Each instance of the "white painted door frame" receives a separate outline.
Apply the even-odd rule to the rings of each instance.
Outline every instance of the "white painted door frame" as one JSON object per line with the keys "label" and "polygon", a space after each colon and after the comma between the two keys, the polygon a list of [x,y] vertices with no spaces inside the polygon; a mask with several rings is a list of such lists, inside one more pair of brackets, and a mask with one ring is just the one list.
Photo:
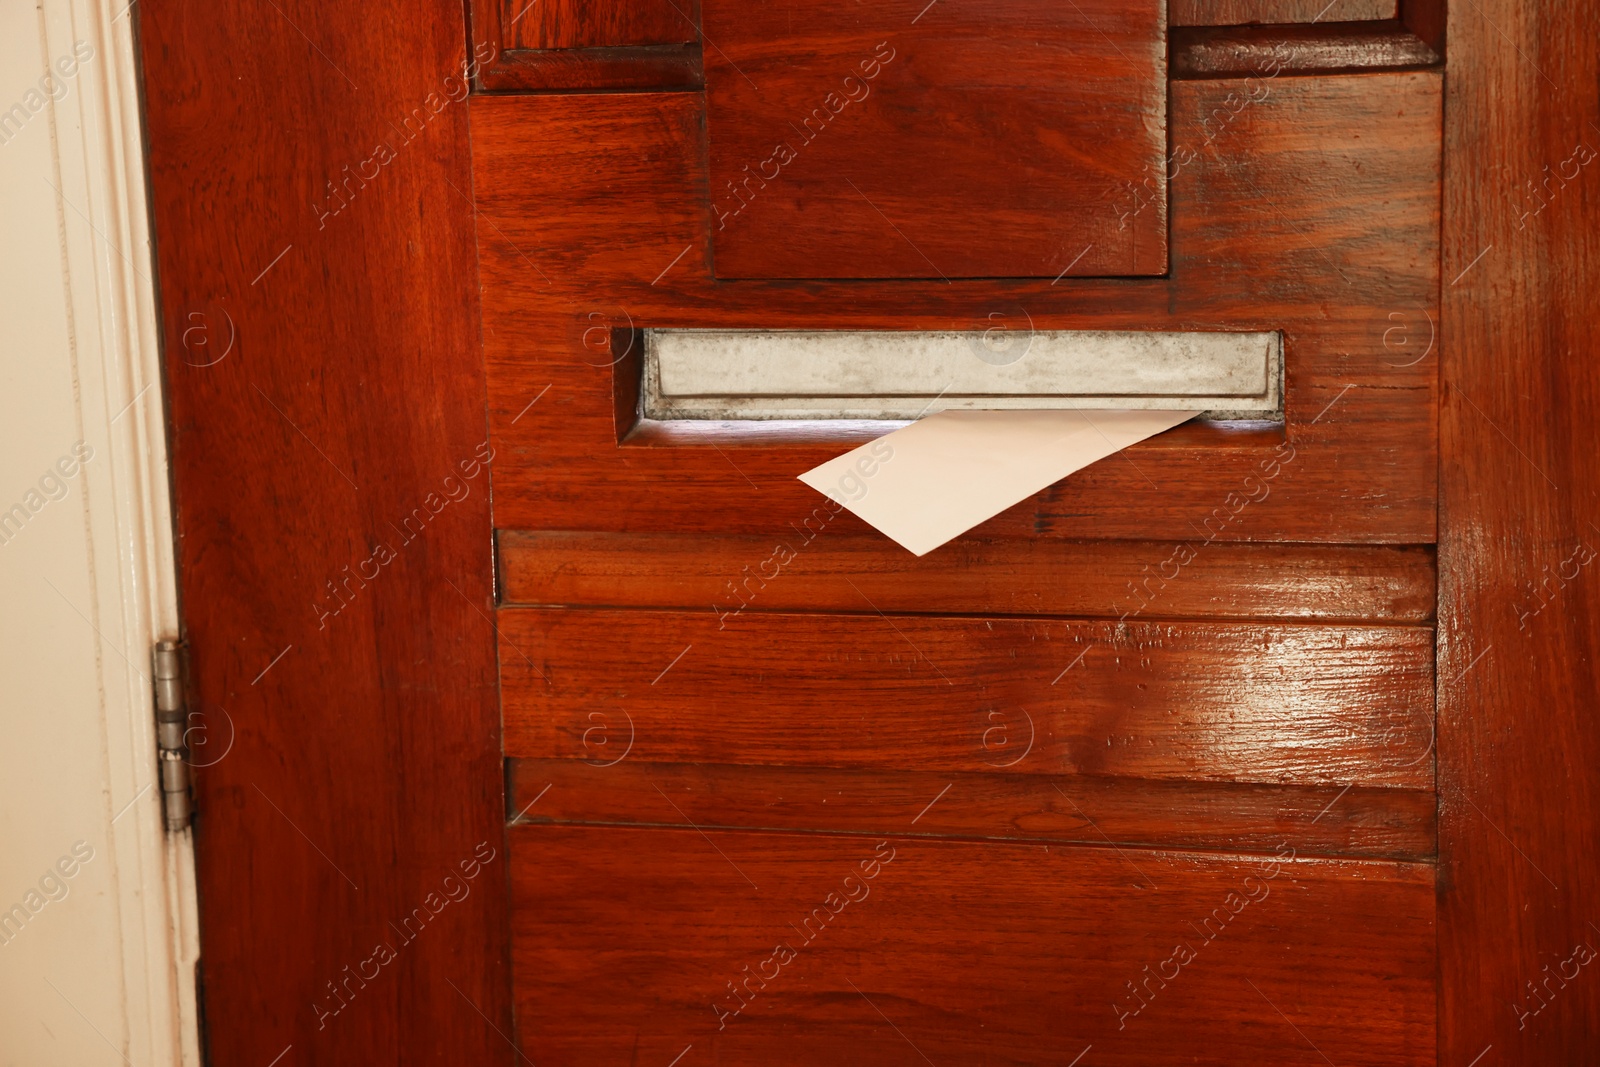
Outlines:
{"label": "white painted door frame", "polygon": [[8,740],[0,755],[0,1065],[199,1064],[194,974],[197,951],[191,835],[167,835],[160,808],[149,657],[154,640],[178,636],[178,620],[157,325],[133,28],[129,0],[8,0],[0,13],[0,374],[0,606],[0,720]]}

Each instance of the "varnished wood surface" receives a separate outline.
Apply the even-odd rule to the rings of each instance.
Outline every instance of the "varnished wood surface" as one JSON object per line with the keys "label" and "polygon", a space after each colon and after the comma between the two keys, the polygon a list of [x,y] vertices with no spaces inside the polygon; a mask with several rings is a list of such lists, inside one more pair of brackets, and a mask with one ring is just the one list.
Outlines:
{"label": "varnished wood surface", "polygon": [[476,88],[497,91],[524,91],[639,88],[662,89],[696,88],[704,82],[696,0],[638,0],[601,4],[580,3],[575,0],[471,0],[466,5],[474,52],[485,59],[474,75]]}
{"label": "varnished wood surface", "polygon": [[483,70],[482,86],[496,91],[519,92],[638,89],[680,90],[697,88],[703,81],[701,50],[693,44],[607,47],[536,52],[523,50],[502,52],[498,61]]}
{"label": "varnished wood surface", "polygon": [[[980,840],[1011,840],[1239,852],[1272,852],[1281,841],[1294,840],[1300,854],[1431,861],[1435,853],[1435,799],[1432,790],[1358,787],[1176,782],[1087,776],[1048,777],[993,769],[980,774],[905,770],[645,763],[626,750],[629,733],[621,715],[585,737],[586,759],[516,759],[509,761],[508,813],[524,822],[925,835]],[[1021,755],[1028,736],[1024,721],[1020,717],[991,725],[985,740],[997,766]]]}
{"label": "varnished wood surface", "polygon": [[1436,53],[1442,57],[1446,54],[1447,0],[1402,0],[1400,7],[1400,19],[1408,30],[1426,43]]}
{"label": "varnished wood surface", "polygon": [[[1070,8],[1044,0],[992,0],[980,5],[905,0],[812,0],[800,5],[703,0],[706,53],[706,121],[714,269],[719,278],[955,278],[1155,275],[1166,272],[1166,73],[1161,0],[1077,0]],[[1136,184],[1149,200],[1143,211],[1119,215],[1110,202],[1119,190]]]}
{"label": "varnished wood surface", "polygon": [[559,531],[503,531],[498,539],[503,601],[508,604],[723,609],[1058,615],[1149,618],[1218,617],[1419,623],[1431,620],[1435,595],[1434,564],[1430,548],[1118,542],[958,541],[919,559],[878,538],[828,537],[801,526],[772,538],[702,534],[614,534]]}
{"label": "varnished wood surface", "polygon": [[[712,229],[697,101],[686,93],[473,99],[474,147],[491,417],[496,444],[496,524],[502,528],[659,532],[716,528],[766,537],[804,522],[823,501],[794,477],[838,452],[818,437],[732,449],[718,436],[657,448],[617,448],[612,327],[705,326],[984,329],[999,321],[1014,328],[1282,329],[1286,345],[1288,451],[1204,429],[1135,446],[979,526],[977,538],[1183,540],[1214,531],[1219,539],[1427,543],[1435,536],[1434,364],[1429,357],[1437,276],[1439,74],[1426,72],[1315,79],[1276,77],[1175,83],[1170,135],[1186,162],[1172,181],[1172,275],[1149,280],[833,284],[715,283],[708,266]],[[847,513],[831,520],[828,535],[869,533]]]}
{"label": "varnished wood surface", "polygon": [[[723,620],[713,613],[512,608],[499,611],[506,754],[510,756],[592,758],[594,728],[633,736],[634,757],[651,762],[700,762],[983,771],[1008,763],[1016,773],[1117,775],[1169,779],[1431,787],[1432,630],[1424,627],[1086,621],[934,616],[746,614]],[[996,726],[1021,739],[1001,753],[994,743]]]}
{"label": "varnished wood surface", "polygon": [[1600,58],[1593,41],[1600,5],[1591,0],[1549,5],[1479,0],[1451,6],[1445,210],[1440,621],[1441,1062],[1512,1067],[1594,1062],[1600,1026],[1600,869],[1594,849],[1600,838],[1600,718],[1596,717],[1600,642],[1600,512],[1600,436],[1594,414],[1600,379],[1592,354],[1600,345],[1600,225],[1596,224],[1600,173]]}
{"label": "varnished wood surface", "polygon": [[[159,0],[129,7],[139,26],[184,627],[191,654],[191,708],[231,730],[226,754],[195,771],[201,998],[208,1062],[223,1067],[428,1063],[511,1064],[510,1019],[503,828],[485,472],[460,467],[485,453],[484,385],[477,319],[463,35],[459,8],[252,0],[230,5]],[[391,929],[423,908],[410,940]]]}
{"label": "varnished wood surface", "polygon": [[1397,17],[1398,0],[1169,0],[1168,17],[1171,26],[1228,26],[1232,25],[1328,22],[1393,19]]}
{"label": "varnished wood surface", "polygon": [[1331,24],[1323,23],[1289,26],[1224,26],[1173,30],[1171,73],[1178,78],[1234,77],[1265,67],[1295,74],[1322,74],[1425,69],[1439,65],[1441,58],[1432,46],[1399,21]]}
{"label": "varnished wood surface", "polygon": [[1292,858],[1292,840],[1272,855],[1226,857],[1063,846],[954,842],[892,836],[771,834],[531,826],[512,830],[513,933],[521,1050],[540,1067],[691,1063],[911,1065],[1155,1064],[1426,1067],[1434,1063],[1434,877],[1427,866]]}
{"label": "varnished wood surface", "polygon": [[474,7],[498,4],[505,49],[545,50],[688,43],[700,43],[697,21],[699,4],[694,0],[630,0],[626,2],[594,3],[574,0],[473,0]]}

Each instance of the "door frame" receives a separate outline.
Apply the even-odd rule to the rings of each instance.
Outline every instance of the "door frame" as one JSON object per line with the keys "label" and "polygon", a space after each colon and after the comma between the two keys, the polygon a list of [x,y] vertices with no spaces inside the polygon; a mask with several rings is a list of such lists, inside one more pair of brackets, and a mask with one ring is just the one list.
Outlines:
{"label": "door frame", "polygon": [[[40,295],[57,286],[62,298],[38,298],[7,317],[7,338],[17,342],[8,398],[49,441],[50,460],[63,451],[80,458],[63,494],[6,539],[4,562],[26,599],[12,602],[43,634],[59,636],[44,656],[24,641],[0,647],[0,672],[27,714],[49,724],[49,744],[32,744],[30,730],[12,730],[5,758],[5,807],[27,819],[13,862],[30,867],[6,891],[16,895],[40,879],[36,838],[51,843],[49,861],[76,843],[91,853],[55,899],[3,948],[19,979],[7,1000],[8,1052],[37,1061],[69,1055],[199,1067],[196,967],[199,951],[192,838],[164,829],[149,653],[156,641],[178,637],[178,612],[157,312],[134,23],[121,0],[63,0],[20,15],[35,32],[17,37],[18,46],[36,50],[50,93],[23,99],[25,122],[10,110],[1,152],[8,209],[49,220],[6,246],[6,255],[40,277]],[[41,477],[32,447],[5,455],[8,485],[28,485]],[[96,980],[77,982],[69,960],[89,967]]]}

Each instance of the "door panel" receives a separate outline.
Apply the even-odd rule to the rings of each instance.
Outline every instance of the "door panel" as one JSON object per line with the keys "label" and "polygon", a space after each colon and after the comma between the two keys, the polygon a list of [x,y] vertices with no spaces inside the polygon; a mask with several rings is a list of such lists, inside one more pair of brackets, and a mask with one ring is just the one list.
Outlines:
{"label": "door panel", "polygon": [[[1162,184],[1127,182],[1098,209],[1119,232],[1170,231],[1170,257],[1148,278],[940,278],[936,241],[884,224],[856,178],[896,181],[917,128],[873,125],[921,115],[887,91],[895,60],[787,172],[730,192],[755,138],[829,63],[774,74],[778,43],[815,32],[834,61],[853,30],[734,22],[709,6],[705,91],[479,96],[471,105],[501,580],[500,663],[514,861],[515,999],[522,1052],[553,1062],[593,1063],[707,1054],[743,1062],[1069,1063],[1087,1048],[1117,1061],[1287,1062],[1432,1063],[1434,368],[1424,359],[1436,299],[1441,79],[1435,70],[1291,78],[1257,60],[1231,78],[1173,82]],[[1010,329],[1278,330],[1285,341],[1282,423],[1197,422],[1081,473],[920,560],[900,554],[793,476],[884,428],[868,423],[655,421],[640,414],[642,331],[653,328],[986,329],[997,317]],[[1284,992],[1286,1004],[1221,969],[1188,987],[1191,1000],[1123,1044],[1111,1000],[1149,940],[1279,846],[1301,850],[1289,909],[1235,963]],[[805,976],[720,1031],[714,999],[801,891],[874,834],[925,857],[905,908],[809,957]],[[951,231],[968,256],[1014,255],[1003,220],[989,238]],[[1349,967],[1361,976],[1310,1019],[1319,979]],[[1169,895],[1131,888],[1132,848]],[[578,991],[621,986],[623,1001],[602,1008]],[[983,939],[1003,928],[1028,948],[1019,956]],[[984,195],[982,181],[951,178],[950,195]],[[1381,995],[1383,1011],[1362,1021],[1354,1005]],[[896,1031],[869,1004],[902,1010]],[[1362,942],[1335,931],[1359,917]],[[1041,115],[1067,106],[1041,92]],[[839,264],[853,241],[871,253]]]}
{"label": "door panel", "polygon": [[[475,173],[502,578],[500,681],[514,805],[516,1002],[524,1053],[561,1062],[602,1062],[646,1049],[667,1061],[695,1045],[742,1060],[885,1062],[921,1057],[847,989],[911,1010],[903,1021],[940,1062],[1055,1062],[1113,1040],[1090,1012],[1148,912],[1079,927],[1062,900],[1095,896],[1120,857],[1095,845],[1273,850],[1425,861],[1421,868],[1306,860],[1319,908],[1358,914],[1378,949],[1360,981],[1400,993],[1377,1037],[1336,1014],[1323,1038],[1355,1062],[1430,1062],[1432,786],[1433,369],[1396,356],[1396,326],[1422,332],[1435,304],[1441,83],[1435,71],[1291,79],[1261,65],[1230,79],[1171,83],[1170,135],[1155,181],[1138,184],[1141,144],[1096,112],[1108,170],[1128,179],[1088,213],[1128,241],[1170,226],[1170,248],[1147,279],[1052,278],[985,181],[1033,173],[1006,148],[979,177],[926,139],[963,128],[939,93],[970,81],[920,26],[876,60],[871,91],[805,133],[804,154],[758,179],[740,178],[765,132],[876,30],[857,19],[791,24],[777,10],[739,19],[708,6],[705,92],[481,97],[473,101]],[[1008,329],[1210,329],[1282,331],[1286,402],[1282,424],[1197,423],[1088,470],[914,564],[878,546],[850,514],[810,494],[793,475],[877,431],[869,423],[652,421],[639,415],[642,330],[658,327],[983,329],[998,313]],[[927,883],[946,885],[945,911],[922,905],[816,959],[807,981],[768,996],[777,1025],[712,1028],[718,957],[767,923],[774,897],[753,888],[828,868],[858,833],[925,834]],[[994,965],[939,940],[941,927],[996,929],[948,886],[1062,848],[1067,867],[998,876],[989,899],[1031,946],[1035,961]],[[1053,136],[1094,93],[1069,77],[1048,91],[1001,72],[989,90],[1030,95],[1034,133]],[[1060,996],[1039,1009],[1087,1032],[1075,1050],[1059,1045],[1059,1028],[985,1016],[985,989],[1004,1002],[1034,987]],[[626,976],[636,1030],[599,1027],[570,992]],[[1180,1055],[1207,1024],[1181,1011],[1121,1054],[1144,1063]],[[1218,1029],[1219,1061],[1315,1057],[1259,1030]],[[1175,863],[1171,904],[1212,894],[1232,860],[1197,856]],[[741,886],[689,890],[699,848]],[[972,231],[941,224],[943,195],[981,202]],[[1286,916],[1283,945],[1337,944]],[[936,196],[902,175],[917,157],[944,179]],[[1291,984],[1307,973],[1268,951],[1255,965]],[[620,899],[603,925],[587,912],[602,886]],[[1205,1003],[1233,996],[1220,975],[1193,988]],[[1252,1000],[1242,1017],[1282,1030],[1282,1016]],[[893,220],[921,206],[932,229],[910,234]],[[964,975],[966,990],[918,1000],[945,976]],[[1047,275],[963,282],[961,274]],[[957,20],[1025,13],[1019,4]],[[1124,102],[1149,87],[1124,76]]]}

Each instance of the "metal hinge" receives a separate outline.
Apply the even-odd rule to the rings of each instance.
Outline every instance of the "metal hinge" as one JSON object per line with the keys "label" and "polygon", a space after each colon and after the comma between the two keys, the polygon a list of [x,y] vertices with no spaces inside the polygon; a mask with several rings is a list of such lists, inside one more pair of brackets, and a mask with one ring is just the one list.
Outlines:
{"label": "metal hinge", "polygon": [[190,769],[186,744],[187,717],[180,645],[176,641],[165,640],[157,643],[153,651],[155,705],[161,791],[166,828],[171,832],[179,832],[189,827],[191,822]]}

